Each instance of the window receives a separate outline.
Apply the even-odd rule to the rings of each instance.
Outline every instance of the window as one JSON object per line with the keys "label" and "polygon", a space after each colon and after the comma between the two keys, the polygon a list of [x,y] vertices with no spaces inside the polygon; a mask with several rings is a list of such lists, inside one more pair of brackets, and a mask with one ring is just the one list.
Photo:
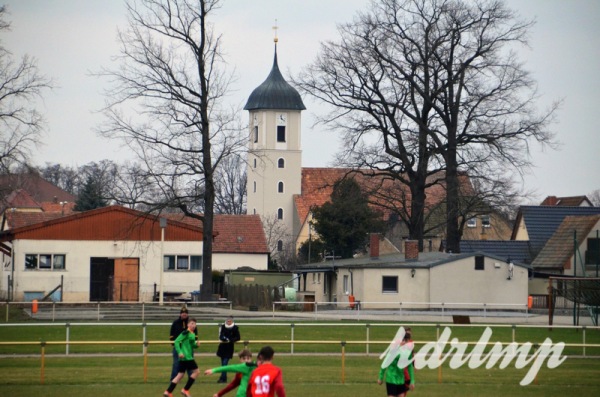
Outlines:
{"label": "window", "polygon": [[58,270],[64,270],[65,268],[65,255],[54,255],[53,258],[53,269]]}
{"label": "window", "polygon": [[25,254],[25,270],[64,270],[66,263],[66,256],[63,254]]}
{"label": "window", "polygon": [[254,181],[253,184],[253,192],[256,193],[257,188],[256,181]]}
{"label": "window", "polygon": [[489,215],[483,215],[482,217],[481,215],[482,226],[486,228],[489,228],[490,226],[490,219]]}
{"label": "window", "polygon": [[287,127],[279,125],[281,126],[277,126],[277,142],[286,142],[286,128]]}
{"label": "window", "polygon": [[585,263],[593,265],[600,263],[600,238],[587,238],[587,249],[585,252]]}
{"label": "window", "polygon": [[278,168],[285,168],[285,160],[283,158],[279,158],[278,161]]}
{"label": "window", "polygon": [[40,255],[39,256],[39,268],[42,269],[51,269],[52,267],[51,255],[42,254]]}
{"label": "window", "polygon": [[280,181],[278,184],[278,193],[284,193],[284,183]]}
{"label": "window", "polygon": [[281,252],[282,250],[283,252],[283,242],[282,240],[278,240],[277,243],[277,251]]}
{"label": "window", "polygon": [[475,217],[473,217],[467,220],[467,227],[471,228],[475,228],[477,225],[477,218]]}
{"label": "window", "polygon": [[281,208],[279,208],[277,212],[277,219],[279,220],[283,220],[283,209]]}
{"label": "window", "polygon": [[202,270],[202,256],[178,255],[164,255],[164,270],[177,271],[198,271]]}
{"label": "window", "polygon": [[475,270],[484,270],[484,256],[480,255],[476,255],[478,256],[475,256]]}
{"label": "window", "polygon": [[350,293],[349,286],[349,277],[348,275],[344,275],[343,278],[343,290],[345,294],[349,294]]}
{"label": "window", "polygon": [[258,141],[258,126],[254,126],[253,130],[254,142],[257,143]]}
{"label": "window", "polygon": [[257,166],[257,159],[254,159],[253,162],[253,168],[256,168]]}
{"label": "window", "polygon": [[179,270],[185,270],[189,269],[189,257],[187,256],[178,256],[176,262],[176,269]]}
{"label": "window", "polygon": [[324,295],[328,294],[328,279],[329,281],[328,273],[324,273],[323,280],[323,293]]}
{"label": "window", "polygon": [[398,291],[398,277],[396,276],[383,276],[382,279],[382,292],[385,293],[397,293]]}

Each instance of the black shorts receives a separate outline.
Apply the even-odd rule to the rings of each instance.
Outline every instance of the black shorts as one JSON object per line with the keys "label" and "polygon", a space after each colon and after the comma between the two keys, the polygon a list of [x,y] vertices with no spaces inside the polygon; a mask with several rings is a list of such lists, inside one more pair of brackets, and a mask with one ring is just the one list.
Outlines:
{"label": "black shorts", "polygon": [[390,396],[396,396],[406,392],[409,390],[408,386],[405,384],[400,384],[402,385],[389,383],[386,382],[387,395]]}
{"label": "black shorts", "polygon": [[184,373],[188,371],[192,371],[198,369],[197,363],[193,360],[186,360],[184,361],[179,361],[179,365],[178,370],[179,373]]}

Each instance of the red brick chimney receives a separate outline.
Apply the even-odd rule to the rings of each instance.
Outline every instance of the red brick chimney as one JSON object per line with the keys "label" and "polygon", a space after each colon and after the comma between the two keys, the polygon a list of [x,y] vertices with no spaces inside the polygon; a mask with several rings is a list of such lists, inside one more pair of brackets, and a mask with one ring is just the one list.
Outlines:
{"label": "red brick chimney", "polygon": [[379,256],[379,249],[380,235],[377,233],[371,233],[370,236],[370,257],[374,258],[378,258]]}
{"label": "red brick chimney", "polygon": [[419,255],[418,242],[417,240],[405,240],[405,259],[414,261],[418,260]]}

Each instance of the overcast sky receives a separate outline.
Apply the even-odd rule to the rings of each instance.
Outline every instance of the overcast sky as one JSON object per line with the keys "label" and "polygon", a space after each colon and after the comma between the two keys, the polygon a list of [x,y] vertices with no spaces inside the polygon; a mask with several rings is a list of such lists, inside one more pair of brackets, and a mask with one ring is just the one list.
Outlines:
{"label": "overcast sky", "polygon": [[[105,159],[121,162],[127,158],[127,151],[119,149],[121,143],[96,136],[94,129],[103,119],[97,112],[103,105],[102,88],[103,81],[89,75],[103,66],[110,66],[110,57],[117,54],[116,28],[125,24],[123,0],[5,0],[10,13],[11,31],[0,34],[1,43],[16,56],[28,54],[36,58],[41,72],[54,79],[57,88],[46,94],[39,110],[45,114],[48,124],[43,146],[35,151],[34,164],[57,163],[74,167]],[[531,35],[530,48],[521,51],[523,60],[538,82],[541,96],[540,109],[559,99],[564,101],[553,129],[561,144],[559,150],[541,150],[535,143],[531,149],[535,168],[524,180],[524,188],[536,194],[523,202],[537,204],[548,195],[567,196],[587,194],[600,188],[600,132],[597,126],[600,98],[600,0],[509,0],[508,4],[524,17],[538,19]],[[368,5],[368,0],[225,0],[214,21],[217,31],[222,32],[227,61],[237,76],[230,99],[232,103],[243,106],[250,92],[265,79],[272,65],[273,45],[272,27],[277,19],[279,41],[278,52],[280,68],[286,78],[297,73],[316,56],[321,41],[338,38],[336,24],[351,20],[356,11]],[[303,114],[303,167],[321,167],[330,165],[339,146],[338,135],[319,126],[312,127],[312,114],[318,111],[320,105],[305,98],[307,109]]]}

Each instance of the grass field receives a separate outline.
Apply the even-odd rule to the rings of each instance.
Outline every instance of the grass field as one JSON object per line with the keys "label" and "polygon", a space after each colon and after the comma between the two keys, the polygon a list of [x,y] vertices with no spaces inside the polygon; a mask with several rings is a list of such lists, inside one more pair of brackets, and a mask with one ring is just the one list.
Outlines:
{"label": "grass field", "polygon": [[[141,354],[142,346],[111,343],[100,345],[71,345],[69,356],[64,356],[65,345],[47,346],[44,370],[44,384],[40,385],[41,373],[40,345],[0,345],[0,392],[1,396],[69,396],[104,397],[161,395],[168,383],[171,361],[169,344],[163,344],[169,325],[155,325],[146,327],[146,338],[151,342],[148,348],[147,370],[144,374],[144,358]],[[378,356],[397,331],[398,325],[370,325],[369,340],[383,342],[369,346],[370,355],[363,354],[366,349],[364,343],[347,344],[344,365],[344,383],[342,377],[341,341],[365,342],[365,326],[331,326],[298,324],[294,328],[294,355],[290,354],[291,330],[289,324],[275,324],[271,326],[251,326],[240,322],[243,340],[248,340],[253,351],[258,351],[263,341],[287,341],[280,344],[273,344],[277,352],[274,362],[282,367],[288,396],[385,396],[385,388],[376,384],[380,362]],[[569,357],[559,368],[552,369],[542,366],[535,383],[524,387],[518,384],[529,368],[515,369],[514,362],[505,369],[491,368],[470,369],[466,366],[451,370],[446,363],[440,370],[423,368],[417,371],[415,395],[432,396],[591,396],[600,394],[600,348],[587,347],[586,354],[597,358],[583,358]],[[115,325],[101,327],[73,325],[70,330],[70,341],[142,341],[143,335],[141,327]],[[42,326],[16,327],[0,327],[0,342],[65,341],[65,327]],[[567,329],[519,328],[516,332],[517,341],[538,343],[549,337],[555,342],[582,343],[581,331]],[[197,360],[201,370],[219,365],[219,360],[215,357],[217,328],[213,326],[200,326],[199,331],[202,343]],[[193,396],[211,396],[223,386],[216,383],[216,376],[208,377],[201,375],[192,389]],[[477,341],[483,331],[482,327],[464,328],[452,328],[453,335],[464,341]],[[436,341],[436,327],[413,325],[413,332],[417,341]],[[492,341],[510,342],[512,338],[512,330],[508,328],[494,329]],[[600,330],[586,330],[586,343],[600,344]],[[583,348],[576,346],[566,348],[563,354],[580,356]],[[331,344],[305,344],[297,341],[314,341],[331,341]],[[32,354],[36,356],[23,358],[22,354]]]}

